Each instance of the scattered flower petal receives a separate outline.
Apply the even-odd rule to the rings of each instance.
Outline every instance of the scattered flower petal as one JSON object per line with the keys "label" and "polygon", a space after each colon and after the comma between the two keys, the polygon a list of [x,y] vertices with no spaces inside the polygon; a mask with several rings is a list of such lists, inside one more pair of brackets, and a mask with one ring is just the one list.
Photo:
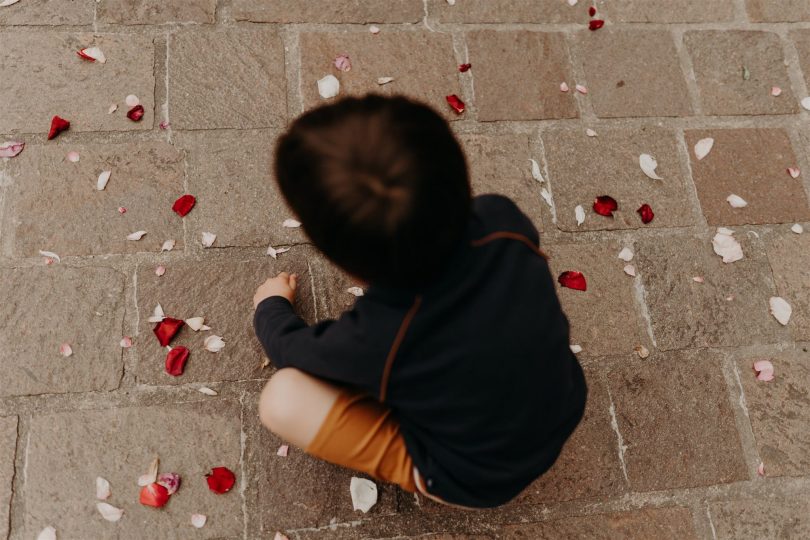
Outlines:
{"label": "scattered flower petal", "polygon": [[217,396],[218,392],[210,388],[206,387],[201,387],[197,389],[199,392],[209,396]]}
{"label": "scattered flower petal", "polygon": [[62,343],[59,348],[59,352],[62,356],[66,357],[70,357],[73,353],[72,348],[69,343]]}
{"label": "scattered flower petal", "polygon": [[171,251],[174,247],[176,242],[173,239],[169,239],[165,241],[164,242],[161,247],[161,252],[166,251]]}
{"label": "scattered flower petal", "polygon": [[153,315],[148,318],[148,322],[159,322],[165,319],[165,314],[162,307],[159,303],[153,310]]}
{"label": "scattered flower petal", "polygon": [[175,201],[171,209],[180,216],[183,217],[187,215],[192,209],[195,205],[197,199],[192,195],[188,194],[184,194]]}
{"label": "scattered flower petal", "polygon": [[454,111],[458,114],[462,114],[465,109],[465,104],[456,94],[446,95],[446,101]]}
{"label": "scattered flower petal", "polygon": [[52,117],[51,125],[47,139],[51,140],[64,131],[69,129],[70,125],[70,122],[57,116]]}
{"label": "scattered flower petal", "polygon": [[101,477],[96,477],[96,498],[100,500],[105,500],[109,498],[111,494],[111,490],[109,482],[105,479]]}
{"label": "scattered flower petal", "polygon": [[164,120],[159,123],[159,128],[162,130],[166,130],[170,127],[170,123],[168,121]]}
{"label": "scattered flower petal", "polygon": [[570,345],[569,347],[572,352],[572,353],[577,354],[581,352],[583,350],[581,346],[577,344],[572,344],[574,345]]}
{"label": "scattered flower petal", "polygon": [[634,349],[634,350],[641,359],[645,359],[649,357],[650,353],[650,352],[645,346],[641,345],[637,345]]}
{"label": "scattered flower petal", "polygon": [[770,312],[782,326],[787,325],[792,314],[792,308],[787,301],[780,297],[771,297],[769,300]]}
{"label": "scattered flower petal", "polygon": [[574,210],[575,210],[575,217],[577,225],[577,226],[581,226],[584,223],[585,219],[585,211],[582,205],[577,205]]}
{"label": "scattered flower petal", "polygon": [[777,86],[773,86],[771,89],[771,96],[776,97],[780,96],[782,92],[782,90],[781,88]]}
{"label": "scattered flower petal", "polygon": [[774,366],[770,361],[766,360],[759,360],[753,363],[753,368],[755,372],[757,379],[765,382],[770,381],[774,379]]}
{"label": "scattered flower petal", "polygon": [[108,114],[111,114],[117,111],[118,107],[118,105],[116,104],[111,104],[109,108],[108,109]]}
{"label": "scattered flower petal", "polygon": [[632,277],[636,277],[636,270],[634,266],[635,265],[627,264],[629,265],[625,265],[623,269],[626,274]]}
{"label": "scattered flower petal", "polygon": [[759,466],[757,468],[757,474],[762,477],[766,476],[765,471],[765,467],[763,462],[760,462]]}
{"label": "scattered flower petal", "polygon": [[124,336],[120,341],[119,343],[122,348],[131,348],[133,343],[131,337],[127,336]]}
{"label": "scattered flower petal", "polygon": [[395,80],[394,79],[393,77],[381,77],[377,78],[376,83],[381,86],[389,83]]}
{"label": "scattered flower petal", "polygon": [[586,135],[589,137],[597,137],[597,132],[596,132],[592,129],[588,128],[587,130],[586,128]]}
{"label": "scattered flower petal", "polygon": [[347,72],[351,70],[352,65],[349,56],[346,54],[341,54],[335,58],[334,63],[335,67],[339,70],[343,72]]}
{"label": "scattered flower petal", "polygon": [[697,283],[704,283],[705,279],[701,276],[696,276],[692,278],[693,281]]}
{"label": "scattered flower petal", "polygon": [[196,332],[200,330],[204,327],[204,317],[195,317],[184,320],[185,324],[189,326],[193,330]]}
{"label": "scattered flower petal", "polygon": [[577,271],[566,271],[559,274],[558,281],[561,286],[581,291],[587,291],[587,286],[586,279],[582,273]]}
{"label": "scattered flower petal", "polygon": [[[57,540],[56,533],[56,529],[51,526],[47,526],[37,535],[37,540]],[[2,3],[0,3],[0,7],[4,7],[12,4],[20,0],[14,0],[9,3],[8,4],[9,0],[6,0]]]}
{"label": "scattered flower petal", "polygon": [[166,488],[170,496],[174,494],[178,489],[180,485],[181,479],[179,474],[175,473],[161,473],[157,479],[157,483],[161,485]]}
{"label": "scattered flower petal", "polygon": [[88,60],[92,62],[98,62],[102,64],[106,63],[106,58],[104,54],[100,48],[96,47],[90,47],[88,48],[84,48],[78,51],[77,50],[77,55],[83,59]]}
{"label": "scattered flower petal", "polygon": [[471,63],[463,63],[458,66],[459,72],[467,72],[471,67]]}
{"label": "scattered flower petal", "polygon": [[102,171],[99,176],[97,182],[97,190],[100,191],[104,190],[106,186],[109,181],[111,175],[111,171]]}
{"label": "scattered flower petal", "polygon": [[605,22],[606,21],[598,19],[594,19],[589,21],[589,30],[594,31],[600,29],[604,26]]}
{"label": "scattered flower petal", "polygon": [[747,66],[743,66],[742,70],[742,74],[743,80],[747,80],[746,81],[750,79],[750,71]]}
{"label": "scattered flower petal", "polygon": [[25,143],[20,141],[8,141],[0,144],[0,158],[11,158],[17,156],[24,149]]}
{"label": "scattered flower petal", "polygon": [[588,89],[584,85],[577,84],[575,87],[576,91],[580,93],[580,94],[587,95],[588,93]]}
{"label": "scattered flower petal", "polygon": [[140,101],[138,97],[135,95],[130,94],[132,95],[128,95],[125,99],[125,102],[128,107],[135,107],[139,105],[140,105]]}
{"label": "scattered flower petal", "polygon": [[456,4],[456,0],[446,0],[448,5],[453,6]]}
{"label": "scattered flower petal", "polygon": [[377,26],[373,25],[369,27],[369,32],[374,35],[379,34],[380,30],[381,29]]}
{"label": "scattered flower petal", "polygon": [[719,228],[717,234],[713,237],[712,242],[714,252],[721,257],[724,263],[730,263],[743,259],[743,253],[740,243],[732,236],[734,232],[724,228]]}
{"label": "scattered flower petal", "polygon": [[317,85],[319,94],[323,99],[329,99],[338,95],[340,87],[339,80],[333,75],[329,74],[317,81]]}
{"label": "scattered flower petal", "polygon": [[277,452],[277,456],[284,457],[288,456],[289,446],[287,445],[282,445],[278,448]]}
{"label": "scattered flower petal", "polygon": [[191,519],[191,524],[196,528],[201,528],[205,526],[207,520],[207,516],[200,514],[192,514]]}
{"label": "scattered flower petal", "polygon": [[569,92],[570,88],[568,84],[564,81],[559,86],[561,92],[565,92],[563,93]]}
{"label": "scattered flower petal", "polygon": [[800,234],[804,232],[803,226],[797,223],[798,224],[794,224],[791,228],[791,231],[797,234]]}
{"label": "scattered flower petal", "polygon": [[552,198],[550,193],[547,188],[542,188],[540,194],[541,196],[549,207],[553,207],[553,203]]}
{"label": "scattered flower petal", "polygon": [[143,236],[147,234],[147,232],[142,230],[141,231],[137,231],[132,233],[127,236],[127,240],[133,241],[137,241],[141,239]]}
{"label": "scattered flower petal", "polygon": [[618,204],[614,198],[604,195],[595,198],[593,205],[593,210],[598,214],[607,217],[613,217],[613,212],[618,209]]}
{"label": "scattered flower petal", "polygon": [[806,97],[801,100],[801,105],[804,109],[809,110],[810,110],[810,97]]}
{"label": "scattered flower petal", "polygon": [[224,348],[225,344],[224,340],[220,336],[212,335],[205,338],[204,345],[205,349],[212,353],[216,353],[220,351]]}
{"label": "scattered flower petal", "polygon": [[216,239],[216,234],[208,232],[203,232],[201,240],[202,245],[207,248],[212,246]]}
{"label": "scattered flower petal", "polygon": [[791,167],[787,169],[788,174],[794,179],[798,178],[800,176],[801,172],[799,168],[797,168]]}
{"label": "scattered flower petal", "polygon": [[209,489],[214,492],[219,494],[223,494],[231,490],[235,483],[235,474],[225,467],[215,467],[206,476]]}
{"label": "scattered flower petal", "polygon": [[96,506],[99,512],[104,519],[111,522],[116,522],[120,520],[124,513],[123,509],[117,508],[107,503],[103,502],[97,502]]}
{"label": "scattered flower petal", "polygon": [[596,14],[596,9],[594,6],[590,6],[588,10],[588,13],[590,17],[594,17]]}
{"label": "scattered flower petal", "polygon": [[61,259],[58,254],[55,253],[51,251],[39,250],[39,254],[44,257],[55,260],[57,263],[61,262]]}
{"label": "scattered flower petal", "polygon": [[271,256],[273,259],[277,259],[277,256],[282,253],[284,253],[290,250],[290,247],[288,247],[274,248],[271,244],[267,249],[267,255]]}
{"label": "scattered flower petal", "polygon": [[368,479],[352,477],[350,483],[350,492],[354,511],[359,510],[366,514],[376,503],[378,496],[378,492],[376,484]]}
{"label": "scattered flower petal", "polygon": [[159,458],[154,458],[150,464],[148,470],[145,474],[140,476],[138,480],[138,486],[143,487],[156,482],[158,473],[159,465]]}
{"label": "scattered flower petal", "polygon": [[153,330],[161,346],[166,347],[168,345],[184,324],[183,320],[176,319],[168,317],[166,317],[156,324]]}
{"label": "scattered flower petal", "polygon": [[574,6],[578,3],[578,0],[567,0],[568,5],[573,7]]}
{"label": "scattered flower petal", "polygon": [[348,287],[347,292],[357,297],[360,297],[364,295],[364,293],[363,289],[359,287],[354,286],[349,288]]}
{"label": "scattered flower petal", "polygon": [[283,223],[282,224],[283,227],[290,228],[297,228],[301,226],[300,222],[294,219],[285,219]]}
{"label": "scattered flower petal", "polygon": [[622,249],[618,255],[619,256],[617,257],[626,262],[630,262],[633,259],[634,255],[633,251],[629,248],[626,247]]}
{"label": "scattered flower petal", "polygon": [[141,120],[144,115],[145,111],[143,105],[137,105],[131,109],[127,112],[127,116],[131,121],[137,122]]}
{"label": "scattered flower petal", "polygon": [[727,197],[727,201],[731,206],[733,208],[741,208],[746,207],[748,203],[744,199],[734,194],[732,194]]}
{"label": "scattered flower petal", "polygon": [[119,214],[125,214],[127,211],[128,210],[124,207],[118,207],[117,211],[118,209]]}
{"label": "scattered flower petal", "polygon": [[66,157],[69,162],[76,163],[80,161],[80,155],[78,152],[74,151],[69,151],[66,156]]}
{"label": "scattered flower petal", "polygon": [[658,164],[655,158],[648,154],[641,154],[639,158],[639,163],[641,168],[645,175],[652,179],[657,180],[664,180],[655,172]]}
{"label": "scattered flower petal", "polygon": [[654,213],[650,205],[645,203],[640,206],[637,210],[637,212],[640,216],[643,224],[647,224],[651,222],[654,218]]}
{"label": "scattered flower petal", "polygon": [[531,173],[533,178],[537,181],[543,184],[544,180],[542,176],[539,165],[537,161],[533,159],[529,159],[531,166]]}
{"label": "scattered flower petal", "polygon": [[163,507],[168,502],[169,498],[168,490],[163,486],[155,482],[142,487],[139,500],[142,505],[158,508]]}
{"label": "scattered flower petal", "polygon": [[714,138],[704,138],[697,142],[694,148],[694,152],[697,159],[700,160],[704,159],[710,152],[713,146],[714,142]]}
{"label": "scattered flower petal", "polygon": [[163,276],[165,274],[166,270],[166,269],[164,266],[160,265],[158,266],[157,266],[155,270],[155,274],[159,277]]}

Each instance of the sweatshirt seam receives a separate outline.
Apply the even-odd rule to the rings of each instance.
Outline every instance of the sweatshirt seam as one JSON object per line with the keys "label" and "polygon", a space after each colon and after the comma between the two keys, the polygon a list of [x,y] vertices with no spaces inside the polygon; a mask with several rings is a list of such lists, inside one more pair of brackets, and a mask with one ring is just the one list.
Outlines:
{"label": "sweatshirt seam", "polygon": [[495,231],[497,232],[490,233],[481,238],[471,241],[471,247],[480,247],[498,239],[510,239],[519,241],[523,243],[527,246],[539,256],[546,260],[550,258],[529,238],[526,235],[510,231]]}
{"label": "sweatshirt seam", "polygon": [[413,304],[409,309],[402,321],[387,356],[381,379],[379,394],[379,401],[384,402],[386,397],[388,384],[394,360],[403,341],[406,333],[412,321],[422,302],[422,296],[418,295],[415,299]]}

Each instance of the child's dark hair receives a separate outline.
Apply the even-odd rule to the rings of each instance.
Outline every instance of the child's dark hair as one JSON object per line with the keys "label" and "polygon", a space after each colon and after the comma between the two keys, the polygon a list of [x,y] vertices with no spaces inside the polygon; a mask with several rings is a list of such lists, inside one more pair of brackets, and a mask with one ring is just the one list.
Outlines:
{"label": "child's dark hair", "polygon": [[471,193],[465,157],[446,120],[428,106],[401,96],[387,97],[372,94],[361,98],[348,98],[309,111],[295,120],[276,145],[275,174],[281,190],[288,203],[297,214],[305,231],[317,247],[336,264],[351,274],[370,283],[405,288],[426,286],[444,266],[466,228],[471,204]]}

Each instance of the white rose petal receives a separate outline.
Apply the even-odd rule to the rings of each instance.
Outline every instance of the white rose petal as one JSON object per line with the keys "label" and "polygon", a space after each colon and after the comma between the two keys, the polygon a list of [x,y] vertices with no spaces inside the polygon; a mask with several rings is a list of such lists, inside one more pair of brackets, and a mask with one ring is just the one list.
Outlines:
{"label": "white rose petal", "polygon": [[381,86],[390,83],[394,81],[394,77],[381,77],[377,78],[376,83]]}
{"label": "white rose petal", "polygon": [[204,325],[204,317],[192,317],[184,321],[192,330],[197,331],[201,330]]}
{"label": "white rose petal", "polygon": [[802,225],[798,224],[795,224],[791,227],[791,231],[797,234],[799,234],[803,233],[804,230]]}
{"label": "white rose petal", "polygon": [[201,387],[197,389],[199,392],[209,396],[217,396],[218,392],[210,388],[206,387]]}
{"label": "white rose petal", "polygon": [[317,81],[317,85],[319,94],[323,99],[333,98],[339,94],[340,84],[338,79],[333,75],[330,74]]}
{"label": "white rose petal", "polygon": [[[53,526],[48,526],[43,529],[38,535],[36,540],[57,540],[56,530]],[[0,7],[5,7],[5,5],[10,5],[7,0],[3,3],[0,3]],[[19,0],[15,0],[10,3],[14,3]]]}
{"label": "white rose petal", "polygon": [[714,138],[705,138],[698,141],[694,147],[694,151],[695,155],[698,160],[702,160],[708,155],[712,148],[714,143]]}
{"label": "white rose petal", "polygon": [[769,300],[770,312],[778,322],[784,326],[788,324],[792,314],[792,307],[782,297],[771,297]]}
{"label": "white rose petal", "polygon": [[659,180],[664,180],[655,172],[658,164],[655,158],[648,154],[641,154],[639,157],[639,163],[641,168],[645,175],[652,179]]}
{"label": "white rose petal", "polygon": [[39,250],[39,253],[41,256],[56,260],[57,263],[61,262],[61,259],[58,254],[54,253],[55,252],[49,251]]}
{"label": "white rose petal", "polygon": [[171,251],[175,246],[176,242],[172,239],[165,240],[161,247],[161,252],[164,251]]}
{"label": "white rose petal", "polygon": [[104,54],[100,48],[96,47],[87,48],[81,49],[81,53],[85,55],[102,64],[106,63],[106,58]]}
{"label": "white rose petal", "polygon": [[370,33],[375,35],[379,33],[380,32],[380,28],[377,26],[373,25],[369,27],[369,29]]}
{"label": "white rose petal", "polygon": [[801,104],[804,109],[809,110],[810,110],[810,97],[805,97],[805,98],[801,100]]}
{"label": "white rose petal", "polygon": [[97,186],[97,190],[100,191],[104,190],[106,186],[109,181],[111,175],[111,171],[103,171],[98,175]]}
{"label": "white rose petal", "polygon": [[548,205],[549,207],[553,207],[552,197],[551,196],[550,192],[545,188],[544,187],[541,191],[541,196]]}
{"label": "white rose petal", "polygon": [[576,91],[584,95],[588,94],[588,89],[583,85],[576,84],[575,87]]}
{"label": "white rose petal", "polygon": [[132,233],[127,236],[127,240],[133,241],[137,241],[141,239],[143,236],[147,234],[147,232],[142,230],[143,231],[137,231]]}
{"label": "white rose petal", "polygon": [[76,163],[80,161],[80,155],[78,152],[74,151],[69,151],[66,156],[66,157],[69,162]]}
{"label": "white rose petal", "polygon": [[360,510],[365,514],[376,504],[378,495],[376,484],[370,480],[356,477],[352,477],[350,483],[350,493],[354,510]]}
{"label": "white rose petal", "polygon": [[574,345],[570,345],[569,347],[572,353],[577,354],[581,352],[583,350],[581,346],[577,344],[572,344]]}
{"label": "white rose petal", "polygon": [[732,236],[733,232],[728,229],[723,228],[719,228],[717,233],[712,240],[713,249],[717,255],[721,256],[724,263],[730,263],[743,259],[743,254],[741,246],[737,240]]}
{"label": "white rose petal", "polygon": [[365,294],[364,293],[363,289],[359,287],[354,286],[347,289],[347,292],[357,297],[363,296]]}
{"label": "white rose petal", "polygon": [[220,336],[212,335],[204,339],[204,345],[205,349],[212,353],[216,353],[220,351],[224,348],[225,344],[224,340]]}
{"label": "white rose petal", "polygon": [[290,250],[290,247],[288,247],[274,248],[271,244],[267,249],[267,255],[268,255],[274,259],[277,259],[278,254],[284,253]]}
{"label": "white rose petal", "polygon": [[297,228],[301,226],[300,222],[294,219],[285,219],[283,223],[282,224],[283,227],[288,228]]}
{"label": "white rose petal", "polygon": [[107,503],[103,502],[98,502],[96,505],[99,512],[105,520],[112,522],[116,522],[120,520],[124,513],[123,509],[117,508]]}
{"label": "white rose petal", "polygon": [[136,106],[140,104],[140,102],[139,98],[135,95],[131,95],[126,96],[125,101],[126,105],[131,108]]}
{"label": "white rose petal", "polygon": [[626,262],[630,262],[633,258],[634,254],[632,250],[626,247],[622,249],[618,255],[619,256],[617,257]]}
{"label": "white rose petal", "polygon": [[570,88],[568,84],[565,81],[561,82],[561,83],[559,87],[561,92],[569,92]]}
{"label": "white rose petal", "polygon": [[586,135],[589,137],[597,137],[597,132],[592,129],[588,128],[587,130],[586,128]]}
{"label": "white rose petal", "polygon": [[212,246],[216,239],[216,234],[208,232],[203,232],[202,234],[201,241],[202,245],[207,248]]}
{"label": "white rose petal", "polygon": [[630,276],[635,277],[636,275],[636,270],[634,266],[630,264],[628,264],[623,269],[626,274]]}
{"label": "white rose petal", "polygon": [[191,524],[196,528],[201,528],[205,525],[207,520],[207,516],[200,514],[192,514],[191,519]]}
{"label": "white rose petal", "polygon": [[158,473],[159,465],[159,458],[155,458],[152,462],[150,462],[149,468],[146,474],[140,476],[138,480],[138,486],[143,487],[152,483],[156,482]]}
{"label": "white rose petal", "polygon": [[111,104],[108,110],[108,114],[111,114],[118,110],[118,105],[116,104]]}
{"label": "white rose petal", "polygon": [[159,303],[153,310],[153,315],[148,318],[148,322],[153,323],[159,322],[165,319],[165,314],[162,307]]}
{"label": "white rose petal", "polygon": [[542,176],[539,165],[535,159],[529,159],[531,166],[531,173],[533,178],[540,183],[544,182],[544,178]]}
{"label": "white rose petal", "polygon": [[101,500],[105,500],[109,498],[111,494],[111,490],[109,482],[105,479],[101,477],[96,477],[96,498]]}
{"label": "white rose petal", "polygon": [[585,211],[582,205],[577,205],[574,210],[575,210],[575,218],[578,226],[582,225],[585,221]]}
{"label": "white rose petal", "polygon": [[731,206],[733,208],[741,208],[746,207],[748,203],[743,199],[736,194],[732,194],[727,197],[727,201]]}

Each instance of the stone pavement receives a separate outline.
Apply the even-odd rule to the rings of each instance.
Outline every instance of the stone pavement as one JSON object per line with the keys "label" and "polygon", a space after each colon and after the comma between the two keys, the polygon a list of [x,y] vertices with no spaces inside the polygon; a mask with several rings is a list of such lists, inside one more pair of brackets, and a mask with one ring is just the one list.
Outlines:
{"label": "stone pavement", "polygon": [[[24,0],[0,10],[0,140],[25,140],[23,153],[0,162],[0,538],[31,539],[50,524],[65,538],[272,538],[278,530],[293,538],[679,538],[810,538],[810,158],[810,114],[799,105],[810,87],[810,2],[803,0],[601,0],[594,3],[604,28],[588,31],[590,1],[540,0],[314,0]],[[477,192],[497,191],[514,197],[539,228],[554,271],[581,270],[588,280],[588,291],[559,290],[591,387],[586,417],[552,470],[504,508],[477,512],[452,510],[381,484],[379,502],[368,514],[352,511],[348,472],[313,460],[294,447],[286,458],[275,455],[282,442],[259,426],[256,399],[270,372],[250,328],[252,291],[263,278],[284,269],[304,275],[298,309],[310,322],[334,316],[351,305],[350,281],[323,260],[298,230],[280,226],[290,214],[274,187],[269,165],[274,137],[298,113],[321,102],[315,81],[329,73],[341,79],[341,93],[400,92],[423,99],[445,113],[466,147]],[[193,351],[182,377],[167,376],[148,318],[158,302],[171,317],[201,316],[227,344],[219,354],[203,350],[203,335],[184,328],[175,342]],[[163,470],[182,474],[181,489],[161,511],[139,505],[136,481],[156,455]],[[712,237],[721,226],[733,227],[745,259],[725,265],[712,249]],[[111,503],[125,510],[119,523],[104,522],[94,504],[97,475],[112,482]],[[216,465],[236,471],[237,487],[225,496],[208,491],[202,476]],[[777,295],[790,302],[794,314],[785,327],[768,313],[768,299]],[[590,205],[598,195],[611,195],[620,205],[612,219],[594,214]],[[197,196],[197,206],[182,220],[170,207],[183,192]],[[124,98],[134,93],[146,111],[140,123],[127,120]],[[640,153],[654,155],[662,181],[647,178],[638,166]],[[759,358],[773,361],[775,380],[758,381],[751,366]],[[98,45],[108,58],[104,65],[79,59],[77,49]],[[71,130],[46,142],[52,115],[71,120]],[[618,252],[631,247],[636,277],[625,274]],[[468,107],[458,116],[444,102],[448,94],[459,94]],[[693,146],[709,136],[715,143],[708,156],[698,161]],[[635,211],[643,202],[652,205],[656,219],[644,226]],[[352,59],[352,71],[338,72],[332,60],[343,52]],[[268,245],[292,247],[275,261],[264,253]],[[106,190],[94,189],[101,170],[113,171]],[[62,262],[47,265],[38,250],[56,251]],[[204,529],[191,528],[190,514],[208,515]],[[733,193],[749,204],[735,210],[725,200]],[[203,231],[218,235],[212,249],[201,245]],[[539,162],[543,184],[532,178],[530,158]],[[140,242],[125,239],[138,229],[148,231]],[[61,343],[71,344],[73,356],[59,356]],[[132,336],[134,347],[121,349],[121,336]],[[578,204],[586,210],[583,224],[574,217]],[[172,251],[160,252],[166,239],[177,241]],[[634,350],[642,346],[652,353],[643,360]],[[79,152],[80,162],[66,160],[68,151]],[[787,167],[808,171],[793,179]]]}

